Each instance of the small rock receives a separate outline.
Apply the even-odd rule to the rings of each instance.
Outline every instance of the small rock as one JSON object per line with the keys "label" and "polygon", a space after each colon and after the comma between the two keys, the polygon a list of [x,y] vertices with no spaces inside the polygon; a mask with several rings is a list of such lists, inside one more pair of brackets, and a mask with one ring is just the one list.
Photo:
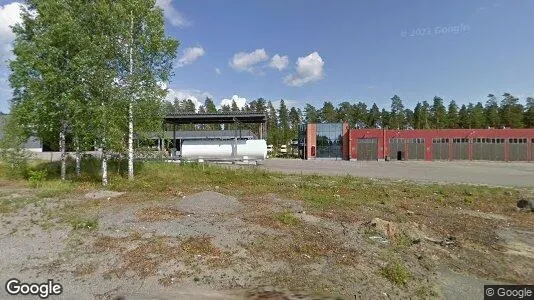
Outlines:
{"label": "small rock", "polygon": [[529,211],[534,212],[534,199],[521,198],[521,199],[517,201],[517,209],[523,211]]}
{"label": "small rock", "polygon": [[383,220],[379,218],[374,218],[370,223],[370,225],[376,229],[379,232],[385,236],[389,238],[394,238],[397,232],[397,227],[395,223],[388,221]]}
{"label": "small rock", "polygon": [[415,213],[412,211],[408,210],[405,212],[409,215],[413,215]]}

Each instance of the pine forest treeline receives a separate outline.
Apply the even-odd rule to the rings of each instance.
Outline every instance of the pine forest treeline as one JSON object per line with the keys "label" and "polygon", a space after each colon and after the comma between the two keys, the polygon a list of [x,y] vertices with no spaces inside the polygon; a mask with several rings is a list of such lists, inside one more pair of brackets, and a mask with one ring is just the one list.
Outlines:
{"label": "pine forest treeline", "polygon": [[[230,105],[217,109],[212,99],[207,98],[198,111],[203,112],[234,111],[247,111],[262,112],[267,113],[268,143],[276,146],[287,144],[298,137],[299,124],[310,123],[317,123],[348,122],[352,128],[424,129],[442,129],[523,128],[534,128],[534,97],[527,97],[524,105],[520,103],[520,99],[509,93],[504,93],[500,98],[492,94],[488,95],[485,101],[460,105],[453,100],[447,103],[441,98],[437,96],[430,101],[417,102],[413,109],[405,107],[402,100],[397,94],[391,98],[391,105],[387,108],[381,108],[375,103],[369,106],[366,102],[341,102],[336,106],[331,102],[325,101],[321,107],[315,107],[309,103],[302,108],[288,107],[282,99],[277,107],[270,101],[260,98],[247,104],[243,108],[239,109],[235,102]],[[177,100],[173,103],[167,103],[166,112],[196,112],[194,102],[190,100],[182,101]],[[257,134],[259,130],[254,126],[245,126]]]}

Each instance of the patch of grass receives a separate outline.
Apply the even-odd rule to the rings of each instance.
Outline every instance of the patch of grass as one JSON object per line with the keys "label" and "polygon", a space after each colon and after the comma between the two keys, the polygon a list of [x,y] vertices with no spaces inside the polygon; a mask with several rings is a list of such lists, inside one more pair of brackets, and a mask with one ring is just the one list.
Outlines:
{"label": "patch of grass", "polygon": [[415,291],[415,295],[419,298],[422,299],[437,298],[439,297],[439,293],[431,286],[427,285],[424,285],[420,287]]}
{"label": "patch of grass", "polygon": [[36,171],[29,170],[28,173],[28,180],[29,182],[31,187],[36,188],[41,186],[46,177],[46,170]]}
{"label": "patch of grass", "polygon": [[414,241],[407,235],[403,233],[398,233],[395,237],[392,244],[394,250],[398,252],[407,249],[414,244]]}
{"label": "patch of grass", "polygon": [[215,247],[211,241],[211,238],[207,237],[190,237],[183,241],[180,246],[183,251],[190,254],[199,255],[219,255],[221,252],[221,250]]}
{"label": "patch of grass", "polygon": [[71,195],[76,189],[77,185],[71,181],[67,181],[63,182],[59,180],[51,180],[42,182],[41,186],[36,195],[41,198],[59,198],[63,197],[67,195]]}
{"label": "patch of grass", "polygon": [[141,240],[141,234],[137,232],[132,232],[129,236],[121,237],[99,236],[96,240],[93,245],[94,250],[98,253],[113,251],[117,251],[122,252],[126,244],[132,244],[137,242]]}
{"label": "patch of grass", "polygon": [[118,278],[128,277],[139,278],[145,278],[156,274],[160,265],[176,259],[180,258],[181,254],[180,247],[170,244],[165,237],[158,237],[156,238],[152,238],[141,243],[134,248],[128,251],[122,253],[122,263],[120,267],[111,270],[104,275],[105,278],[110,278],[114,276]]}
{"label": "patch of grass", "polygon": [[21,197],[19,198],[8,198],[0,199],[0,214],[5,214],[12,213],[16,212],[24,207],[29,204],[37,203],[39,200],[38,198],[30,197]]}
{"label": "patch of grass", "polygon": [[296,217],[290,212],[285,212],[278,215],[277,215],[276,219],[282,223],[286,225],[292,226],[297,225],[300,223],[300,219],[299,219]]}
{"label": "patch of grass", "polygon": [[393,261],[388,262],[386,266],[382,268],[381,273],[385,278],[389,280],[393,283],[400,286],[405,285],[408,281],[411,275],[409,271],[400,261],[396,260],[391,260]]}
{"label": "patch of grass", "polygon": [[183,213],[177,209],[172,207],[146,207],[136,211],[135,215],[139,221],[148,222],[162,221],[166,221],[174,219],[181,217]]}
{"label": "patch of grass", "polygon": [[[110,161],[110,189],[129,193],[127,197],[148,198],[176,197],[206,190],[216,190],[222,193],[238,197],[260,197],[269,193],[275,193],[281,197],[296,200],[303,200],[315,208],[336,210],[340,212],[350,209],[355,209],[365,205],[398,203],[400,201],[415,203],[425,203],[437,204],[441,207],[467,207],[474,208],[485,207],[502,211],[502,204],[511,202],[519,193],[513,189],[447,184],[420,184],[409,182],[378,180],[346,176],[345,177],[333,176],[284,174],[248,167],[232,167],[208,164],[189,163],[185,164],[173,164],[161,162],[135,162],[136,178],[131,182],[124,174],[123,161],[117,161],[114,166]],[[39,197],[60,197],[99,184],[98,171],[98,160],[92,159],[82,160],[82,170],[85,175],[80,179],[62,183],[57,178],[59,165],[55,163],[44,163],[31,169],[46,170],[49,180],[45,180],[38,192]],[[72,166],[69,164],[68,174],[73,174]],[[90,176],[93,171],[97,172]],[[144,195],[139,197],[133,195]]]}
{"label": "patch of grass", "polygon": [[74,217],[70,222],[71,225],[74,230],[85,229],[89,230],[93,230],[97,228],[98,226],[98,219],[96,218],[92,218]]}

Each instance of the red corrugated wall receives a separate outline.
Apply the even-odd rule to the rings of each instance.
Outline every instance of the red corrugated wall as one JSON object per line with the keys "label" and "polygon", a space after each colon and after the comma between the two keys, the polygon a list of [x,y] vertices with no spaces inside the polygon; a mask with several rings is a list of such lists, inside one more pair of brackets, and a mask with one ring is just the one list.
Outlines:
{"label": "red corrugated wall", "polygon": [[[351,129],[349,141],[350,159],[357,159],[358,155],[357,151],[358,145],[358,139],[363,138],[377,138],[378,155],[379,159],[384,159],[384,153],[388,153],[389,138],[402,138],[406,139],[419,138],[425,138],[425,160],[432,160],[432,139],[437,138],[465,138],[469,139],[478,138],[502,138],[506,139],[505,146],[505,160],[508,160],[508,138],[528,138],[528,161],[533,161],[532,152],[532,139],[534,139],[534,129],[447,129],[415,130],[394,130],[372,129]],[[473,156],[472,143],[469,143],[469,156],[471,160]]]}

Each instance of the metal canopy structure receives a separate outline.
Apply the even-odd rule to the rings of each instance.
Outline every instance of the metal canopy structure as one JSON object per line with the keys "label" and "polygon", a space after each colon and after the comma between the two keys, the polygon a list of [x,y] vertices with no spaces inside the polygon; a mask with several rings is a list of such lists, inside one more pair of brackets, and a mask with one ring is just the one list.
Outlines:
{"label": "metal canopy structure", "polygon": [[253,112],[224,112],[222,113],[182,113],[170,114],[165,117],[165,123],[177,125],[182,124],[218,124],[241,123],[250,123],[263,124],[267,122],[267,116],[265,113]]}
{"label": "metal canopy structure", "polygon": [[[174,147],[172,150],[172,156],[175,157],[176,153],[177,138],[176,131],[178,125],[185,124],[259,124],[259,138],[263,139],[264,132],[266,132],[267,115],[265,113],[257,112],[220,112],[216,113],[176,113],[167,115],[163,121],[167,124],[172,124],[173,142]],[[237,127],[234,131],[234,145],[232,155],[235,156],[237,149],[238,130]]]}

